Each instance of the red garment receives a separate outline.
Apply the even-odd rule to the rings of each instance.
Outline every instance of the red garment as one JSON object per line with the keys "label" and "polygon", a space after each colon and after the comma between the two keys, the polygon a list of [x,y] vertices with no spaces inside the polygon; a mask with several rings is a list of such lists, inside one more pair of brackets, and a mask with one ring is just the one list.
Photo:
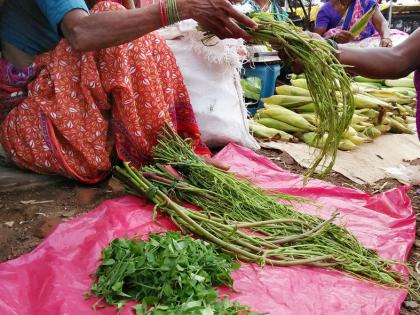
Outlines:
{"label": "red garment", "polygon": [[[120,159],[131,161],[137,165],[143,164],[150,160],[150,154],[157,140],[157,135],[165,121],[169,121],[181,136],[191,138],[198,154],[209,154],[209,151],[201,141],[200,133],[192,109],[187,91],[173,55],[163,39],[154,34],[150,34],[130,43],[102,50],[98,52],[78,52],[72,49],[66,40],[62,40],[55,50],[39,56],[36,61],[41,70],[40,74],[29,86],[29,96],[17,107],[11,111],[0,127],[2,145],[9,156],[18,166],[40,173],[56,173],[88,183],[98,182],[108,174],[111,168],[110,156],[113,149]],[[121,5],[109,2],[101,2],[94,7],[93,12],[105,11],[122,9]]]}

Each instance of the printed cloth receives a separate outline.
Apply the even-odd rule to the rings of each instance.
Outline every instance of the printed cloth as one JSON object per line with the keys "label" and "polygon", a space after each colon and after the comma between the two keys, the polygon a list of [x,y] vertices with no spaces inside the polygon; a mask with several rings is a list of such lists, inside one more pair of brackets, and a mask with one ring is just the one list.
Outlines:
{"label": "printed cloth", "polygon": [[[98,182],[108,174],[111,168],[110,156],[113,152],[121,159],[139,165],[150,161],[152,149],[157,142],[157,135],[167,120],[181,136],[190,139],[198,154],[210,154],[209,150],[201,141],[201,136],[192,109],[187,91],[173,55],[163,39],[155,34],[150,34],[130,43],[93,52],[76,52],[66,40],[62,40],[55,50],[41,55],[35,61],[41,70],[37,78],[30,84],[28,97],[10,112],[0,127],[0,135],[3,147],[8,155],[18,166],[40,173],[50,173],[59,174],[88,183]],[[92,13],[124,9],[120,4],[109,2],[100,2],[93,8]]]}
{"label": "printed cloth", "polygon": [[[344,30],[350,30],[353,25],[357,23],[364,14],[369,11],[371,7],[377,5],[375,0],[354,0],[350,5],[347,11],[347,13],[342,19],[338,26],[327,31],[324,35],[324,37],[331,37],[336,34]],[[372,23],[373,22],[369,22],[367,26],[360,34],[355,40],[358,41],[369,37],[375,34],[375,29]]]}

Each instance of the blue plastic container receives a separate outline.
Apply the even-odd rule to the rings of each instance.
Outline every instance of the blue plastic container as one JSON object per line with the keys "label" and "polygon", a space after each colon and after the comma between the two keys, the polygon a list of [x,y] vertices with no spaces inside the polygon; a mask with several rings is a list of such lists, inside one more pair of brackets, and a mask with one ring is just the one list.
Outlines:
{"label": "blue plastic container", "polygon": [[[277,63],[270,64],[264,63],[256,63],[252,65],[245,65],[243,69],[243,77],[259,77],[262,81],[262,86],[261,90],[260,99],[272,96],[274,93],[276,85],[276,81],[280,74],[281,66]],[[254,115],[256,111],[264,106],[263,102],[259,100],[258,104],[254,106],[248,106],[248,110],[251,115]]]}

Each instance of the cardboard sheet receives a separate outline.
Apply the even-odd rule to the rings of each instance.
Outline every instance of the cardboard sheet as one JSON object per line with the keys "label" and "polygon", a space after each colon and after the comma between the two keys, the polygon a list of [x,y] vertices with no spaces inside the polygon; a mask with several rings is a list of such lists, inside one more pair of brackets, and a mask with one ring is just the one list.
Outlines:
{"label": "cardboard sheet", "polygon": [[[386,168],[393,167],[400,165],[404,165],[408,162],[420,158],[420,142],[416,134],[411,135],[403,134],[388,134],[377,138],[374,142],[360,145],[358,149],[349,152],[343,151],[338,152],[337,160],[333,168],[333,170],[343,175],[358,184],[374,183],[379,180],[389,177],[385,171]],[[307,168],[311,163],[313,157],[317,150],[310,147],[303,143],[288,143],[271,141],[260,143],[263,148],[279,150],[286,152],[300,165]]]}

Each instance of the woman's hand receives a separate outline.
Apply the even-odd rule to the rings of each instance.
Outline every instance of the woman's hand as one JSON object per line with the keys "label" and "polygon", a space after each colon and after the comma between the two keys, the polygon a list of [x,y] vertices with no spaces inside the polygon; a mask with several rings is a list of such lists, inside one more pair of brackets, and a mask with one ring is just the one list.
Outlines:
{"label": "woman's hand", "polygon": [[333,39],[335,41],[338,43],[343,44],[353,41],[355,39],[352,33],[348,31],[342,30],[341,32],[337,33]]}
{"label": "woman's hand", "polygon": [[392,40],[389,38],[382,38],[380,42],[380,47],[391,48],[393,45]]}
{"label": "woman's hand", "polygon": [[227,38],[243,38],[246,40],[251,40],[252,38],[249,34],[238,26],[238,23],[251,28],[256,28],[256,23],[246,16],[238,11],[232,6],[231,2],[234,3],[241,2],[238,0],[233,0],[229,1],[225,0],[178,0],[177,4],[181,15],[181,19],[186,19],[191,18],[197,21],[201,25],[222,39]]}

